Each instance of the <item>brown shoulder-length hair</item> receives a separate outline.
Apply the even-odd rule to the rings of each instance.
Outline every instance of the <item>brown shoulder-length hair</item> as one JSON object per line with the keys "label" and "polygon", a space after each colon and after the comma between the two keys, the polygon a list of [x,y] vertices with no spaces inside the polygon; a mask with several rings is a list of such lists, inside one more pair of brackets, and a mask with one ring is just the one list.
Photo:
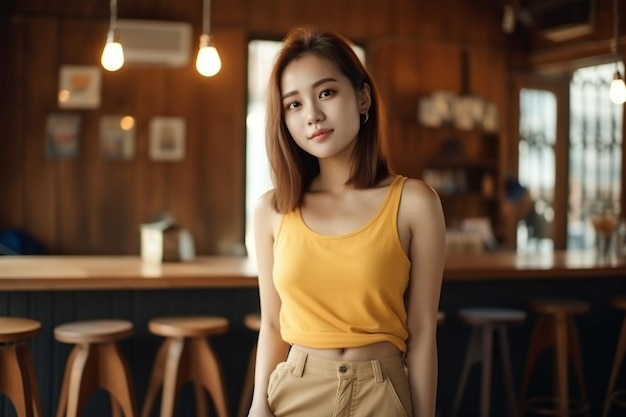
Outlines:
{"label": "brown shoulder-length hair", "polygon": [[266,124],[266,145],[274,186],[272,205],[280,213],[289,212],[301,205],[305,193],[313,180],[319,173],[319,164],[317,158],[304,151],[298,146],[289,132],[284,120],[284,111],[282,103],[281,81],[285,68],[293,61],[307,54],[314,54],[327,59],[336,64],[340,70],[351,82],[357,93],[368,83],[371,94],[371,104],[369,110],[369,119],[364,123],[363,117],[354,151],[351,175],[347,182],[357,188],[367,188],[375,185],[388,175],[390,171],[387,162],[387,129],[385,112],[379,93],[372,78],[352,49],[350,41],[338,34],[310,26],[301,26],[291,30],[284,39],[284,43],[275,61],[268,85]]}

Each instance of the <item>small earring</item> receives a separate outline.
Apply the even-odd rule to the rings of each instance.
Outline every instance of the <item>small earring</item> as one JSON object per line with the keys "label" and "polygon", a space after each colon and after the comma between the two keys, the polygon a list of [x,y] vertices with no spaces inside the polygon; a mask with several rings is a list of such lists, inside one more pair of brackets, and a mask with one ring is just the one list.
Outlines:
{"label": "small earring", "polygon": [[365,114],[365,118],[363,124],[366,124],[368,122],[369,118],[369,112],[366,112]]}

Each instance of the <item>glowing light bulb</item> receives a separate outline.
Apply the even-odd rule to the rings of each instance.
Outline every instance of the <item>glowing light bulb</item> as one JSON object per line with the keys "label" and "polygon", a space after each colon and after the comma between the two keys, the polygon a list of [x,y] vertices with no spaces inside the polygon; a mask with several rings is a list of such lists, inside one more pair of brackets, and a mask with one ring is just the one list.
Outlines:
{"label": "glowing light bulb", "polygon": [[102,54],[101,59],[101,63],[104,69],[111,71],[117,71],[123,66],[124,62],[124,55],[122,46],[119,42],[115,42],[114,40],[108,39]]}
{"label": "glowing light bulb", "polygon": [[609,97],[612,102],[616,104],[623,104],[626,100],[626,85],[619,71],[616,71],[613,79],[610,84]]}
{"label": "glowing light bulb", "polygon": [[210,42],[209,34],[202,34],[200,38],[200,46],[196,61],[196,69],[202,76],[209,77],[216,75],[221,69],[221,60],[217,50]]}

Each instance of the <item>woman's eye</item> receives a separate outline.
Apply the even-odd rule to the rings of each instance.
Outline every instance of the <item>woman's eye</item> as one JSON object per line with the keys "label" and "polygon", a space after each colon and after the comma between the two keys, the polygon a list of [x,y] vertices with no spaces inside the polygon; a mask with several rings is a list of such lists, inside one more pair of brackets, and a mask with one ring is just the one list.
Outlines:
{"label": "woman's eye", "polygon": [[324,98],[325,97],[329,97],[333,95],[334,93],[334,91],[329,89],[325,90],[324,90],[320,93],[320,97]]}
{"label": "woman's eye", "polygon": [[294,109],[298,107],[299,107],[300,104],[297,102],[290,102],[285,105],[286,109]]}

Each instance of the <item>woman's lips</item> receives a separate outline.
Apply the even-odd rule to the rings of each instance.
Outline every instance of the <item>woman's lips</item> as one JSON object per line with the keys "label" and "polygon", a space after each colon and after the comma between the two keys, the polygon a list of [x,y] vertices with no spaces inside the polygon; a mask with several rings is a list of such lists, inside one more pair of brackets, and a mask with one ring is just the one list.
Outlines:
{"label": "woman's lips", "polygon": [[313,140],[320,140],[324,139],[329,136],[332,131],[331,129],[321,129],[317,131],[308,139]]}

